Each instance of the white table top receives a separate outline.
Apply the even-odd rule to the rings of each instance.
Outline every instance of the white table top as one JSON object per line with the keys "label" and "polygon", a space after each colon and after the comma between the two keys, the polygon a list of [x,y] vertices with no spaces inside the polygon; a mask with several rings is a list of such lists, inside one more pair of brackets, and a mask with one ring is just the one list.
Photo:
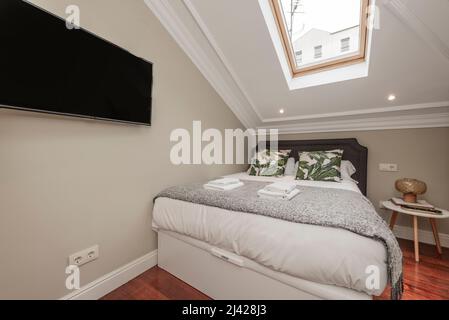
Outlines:
{"label": "white table top", "polygon": [[428,218],[441,219],[449,218],[449,211],[443,209],[437,208],[436,209],[440,210],[444,213],[440,214],[424,213],[405,209],[395,204],[390,200],[382,202],[382,203],[385,208],[396,212],[416,216]]}

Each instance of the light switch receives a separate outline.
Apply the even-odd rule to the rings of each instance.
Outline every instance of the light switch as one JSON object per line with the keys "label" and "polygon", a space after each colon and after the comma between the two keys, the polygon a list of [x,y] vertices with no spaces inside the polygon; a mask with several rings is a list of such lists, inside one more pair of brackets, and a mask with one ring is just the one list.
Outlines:
{"label": "light switch", "polygon": [[398,166],[397,164],[381,163],[379,165],[379,169],[380,171],[389,172],[396,172],[400,170],[398,170]]}

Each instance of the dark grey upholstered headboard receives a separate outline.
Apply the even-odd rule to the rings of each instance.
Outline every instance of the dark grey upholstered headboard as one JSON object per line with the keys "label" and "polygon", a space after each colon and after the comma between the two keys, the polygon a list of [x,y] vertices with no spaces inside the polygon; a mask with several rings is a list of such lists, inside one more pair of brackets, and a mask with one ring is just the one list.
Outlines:
{"label": "dark grey upholstered headboard", "polygon": [[350,139],[339,139],[317,140],[283,140],[278,142],[278,147],[280,150],[287,149],[292,149],[291,157],[295,157],[297,161],[299,157],[298,152],[303,151],[323,151],[335,149],[344,149],[343,160],[347,160],[351,161],[357,171],[352,177],[358,182],[358,186],[362,193],[366,196],[367,190],[367,163],[368,149],[358,143],[357,139],[352,138]]}

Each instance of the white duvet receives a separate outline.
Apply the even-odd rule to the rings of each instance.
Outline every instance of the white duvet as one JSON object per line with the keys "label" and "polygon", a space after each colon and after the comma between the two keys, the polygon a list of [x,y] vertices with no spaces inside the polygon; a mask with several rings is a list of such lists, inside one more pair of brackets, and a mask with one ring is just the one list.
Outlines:
{"label": "white duvet", "polygon": [[[330,284],[357,290],[372,295],[381,295],[387,283],[386,260],[386,248],[379,242],[342,229],[325,227],[296,223],[259,215],[233,211],[165,198],[158,198],[155,203],[153,214],[153,225],[158,228],[179,233],[208,243],[252,260],[268,268],[299,278],[324,284]],[[313,186],[327,188],[338,188],[360,192],[356,184],[351,181],[344,181],[340,183],[330,182],[297,181],[298,185]],[[227,177],[237,177],[243,180],[274,181],[291,181],[295,178],[290,176],[278,178],[249,176],[244,172]],[[367,278],[374,275],[373,270],[379,271],[379,281],[368,281],[370,286],[366,286]]]}

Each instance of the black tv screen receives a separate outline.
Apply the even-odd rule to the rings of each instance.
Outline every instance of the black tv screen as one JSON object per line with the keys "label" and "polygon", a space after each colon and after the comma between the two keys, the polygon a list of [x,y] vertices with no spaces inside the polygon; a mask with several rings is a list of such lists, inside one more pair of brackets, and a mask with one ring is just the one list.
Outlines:
{"label": "black tv screen", "polygon": [[125,50],[82,29],[67,29],[66,21],[21,0],[0,0],[0,107],[15,108],[28,110],[111,120],[150,125],[151,119],[152,75],[152,64],[131,54]]}

